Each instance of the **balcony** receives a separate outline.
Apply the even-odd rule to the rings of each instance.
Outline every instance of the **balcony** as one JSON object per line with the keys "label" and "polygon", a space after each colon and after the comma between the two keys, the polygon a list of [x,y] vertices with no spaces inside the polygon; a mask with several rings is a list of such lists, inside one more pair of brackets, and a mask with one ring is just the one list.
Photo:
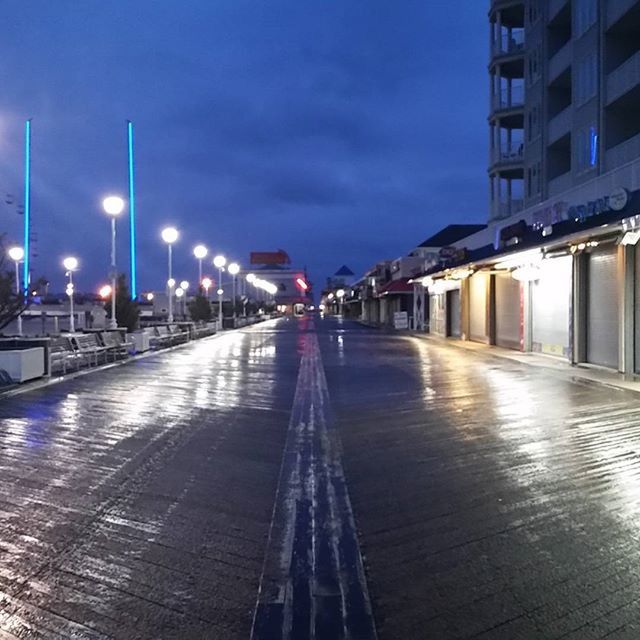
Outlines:
{"label": "balcony", "polygon": [[494,202],[492,206],[492,220],[499,220],[508,218],[523,210],[524,206],[524,199],[512,199],[508,201],[504,201]]}
{"label": "balcony", "polygon": [[572,42],[568,41],[550,60],[548,70],[548,79],[549,83],[553,82],[559,76],[570,66],[572,58]]}
{"label": "balcony", "polygon": [[524,102],[524,86],[518,85],[510,89],[506,88],[502,89],[498,94],[493,96],[493,110],[498,111],[502,110],[504,111],[523,108]]}
{"label": "balcony", "polygon": [[570,171],[566,172],[553,179],[548,182],[548,197],[554,197],[563,193],[568,190],[573,186],[572,175]]}
{"label": "balcony", "polygon": [[611,73],[609,75],[607,79],[607,85],[606,104],[610,104],[630,91],[640,83],[640,50]]}
{"label": "balcony", "polygon": [[493,149],[490,159],[492,167],[499,171],[502,169],[507,170],[522,168],[523,162],[523,158],[524,146],[523,142],[519,142],[504,143]]}
{"label": "balcony", "polygon": [[513,29],[509,32],[505,32],[496,40],[492,43],[492,56],[509,56],[524,53],[524,38],[525,34],[524,29]]}
{"label": "balcony", "polygon": [[570,131],[572,122],[572,107],[567,107],[548,122],[548,142],[552,143],[564,136]]}
{"label": "balcony", "polygon": [[629,12],[635,5],[639,4],[639,0],[608,0],[606,10],[606,25],[608,29],[615,24]]}
{"label": "balcony", "polygon": [[609,171],[636,160],[640,157],[640,133],[630,138],[606,151],[605,156],[605,170]]}

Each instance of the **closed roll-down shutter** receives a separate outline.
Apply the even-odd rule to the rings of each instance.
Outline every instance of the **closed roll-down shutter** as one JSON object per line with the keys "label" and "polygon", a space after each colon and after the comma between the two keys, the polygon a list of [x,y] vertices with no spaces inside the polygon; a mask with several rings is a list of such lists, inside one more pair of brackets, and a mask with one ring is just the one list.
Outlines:
{"label": "closed roll-down shutter", "polygon": [[488,342],[486,322],[487,310],[487,274],[483,273],[477,273],[469,278],[469,310],[470,332],[470,339],[474,341],[484,342]]}
{"label": "closed roll-down shutter", "polygon": [[496,311],[496,345],[513,349],[520,349],[521,305],[520,282],[512,278],[510,273],[496,274],[495,279],[496,293],[495,297]]}
{"label": "closed roll-down shutter", "polygon": [[572,265],[573,259],[570,255],[541,261],[539,279],[532,284],[532,346],[534,351],[559,356],[569,357],[569,330],[572,287]]}
{"label": "closed roll-down shutter", "polygon": [[588,268],[587,317],[587,362],[617,369],[618,365],[618,341],[619,337],[618,316],[617,250],[616,245],[599,249],[590,255]]}
{"label": "closed roll-down shutter", "polygon": [[461,337],[461,323],[460,292],[459,288],[448,292],[448,334],[452,337]]}

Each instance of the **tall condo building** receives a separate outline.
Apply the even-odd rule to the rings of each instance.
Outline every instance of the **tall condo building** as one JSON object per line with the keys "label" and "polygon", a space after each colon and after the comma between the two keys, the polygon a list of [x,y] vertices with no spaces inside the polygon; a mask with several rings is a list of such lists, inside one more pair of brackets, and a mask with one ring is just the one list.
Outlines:
{"label": "tall condo building", "polygon": [[640,188],[640,0],[492,0],[489,13],[490,29],[490,154],[489,163],[490,197],[489,222],[495,222],[516,216],[532,223],[536,209],[561,201],[569,204],[590,202],[607,196],[620,186],[632,192]]}

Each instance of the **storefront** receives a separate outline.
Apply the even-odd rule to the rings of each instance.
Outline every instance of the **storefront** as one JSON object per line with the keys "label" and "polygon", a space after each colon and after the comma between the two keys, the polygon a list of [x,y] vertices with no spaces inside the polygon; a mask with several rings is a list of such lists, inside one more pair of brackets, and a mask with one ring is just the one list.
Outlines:
{"label": "storefront", "polygon": [[461,292],[459,287],[446,292],[446,335],[450,337],[457,338],[461,338]]}
{"label": "storefront", "polygon": [[522,314],[521,283],[513,278],[510,272],[495,274],[495,341],[498,346],[518,350],[522,348],[522,333],[523,323]]}
{"label": "storefront", "polygon": [[487,272],[480,271],[472,275],[469,279],[469,338],[473,341],[485,343],[489,343],[487,316],[488,318],[488,280],[489,276]]}
{"label": "storefront", "polygon": [[442,336],[446,336],[446,306],[445,302],[446,298],[446,293],[436,293],[429,296],[429,309],[430,313],[429,332],[434,335]]}
{"label": "storefront", "polygon": [[589,363],[617,369],[619,361],[619,322],[618,315],[619,311],[618,256],[618,247],[614,244],[608,244],[594,249],[588,256],[587,282],[586,319],[586,358]]}
{"label": "storefront", "polygon": [[569,358],[570,354],[570,337],[572,282],[572,269],[573,259],[571,255],[545,259],[541,261],[538,268],[538,278],[531,283],[531,347],[534,352]]}

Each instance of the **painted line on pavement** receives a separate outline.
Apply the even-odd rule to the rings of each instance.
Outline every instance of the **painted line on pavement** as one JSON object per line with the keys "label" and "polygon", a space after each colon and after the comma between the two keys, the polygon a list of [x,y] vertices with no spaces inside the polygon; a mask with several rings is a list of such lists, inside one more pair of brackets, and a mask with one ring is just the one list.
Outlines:
{"label": "painted line on pavement", "polygon": [[376,633],[354,519],[342,466],[340,436],[331,415],[327,385],[316,332],[312,330],[299,335],[303,349],[290,421],[288,429],[264,564],[253,621],[251,640],[376,640]]}

